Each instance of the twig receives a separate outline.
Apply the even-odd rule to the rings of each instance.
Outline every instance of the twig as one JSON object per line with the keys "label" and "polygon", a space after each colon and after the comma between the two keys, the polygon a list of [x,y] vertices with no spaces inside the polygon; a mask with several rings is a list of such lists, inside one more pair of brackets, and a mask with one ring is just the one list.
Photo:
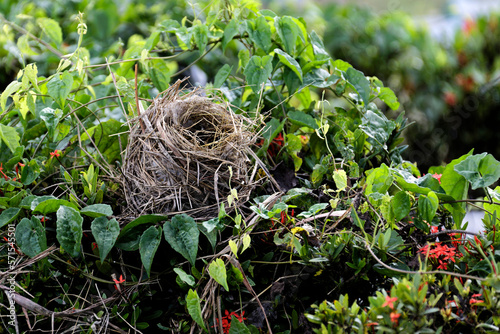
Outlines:
{"label": "twig", "polygon": [[140,125],[143,132],[145,133],[145,128],[143,122],[141,118],[141,113],[139,104],[138,93],[138,65],[136,62],[135,67],[135,97],[137,110],[139,118]]}

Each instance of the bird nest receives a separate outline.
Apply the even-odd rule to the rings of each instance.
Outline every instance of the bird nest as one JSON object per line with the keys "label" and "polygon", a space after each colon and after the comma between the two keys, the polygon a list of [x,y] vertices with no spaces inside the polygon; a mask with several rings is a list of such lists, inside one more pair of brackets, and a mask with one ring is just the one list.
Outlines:
{"label": "bird nest", "polygon": [[250,121],[232,111],[228,104],[215,97],[200,96],[201,90],[184,91],[181,87],[182,81],[178,81],[153,102],[140,116],[130,121],[130,132],[122,170],[125,195],[128,206],[137,215],[145,213],[167,214],[186,213],[196,218],[205,219],[216,216],[221,203],[226,202],[229,195],[236,190],[240,202],[249,196],[254,184],[251,162],[247,155],[255,138],[249,130]]}

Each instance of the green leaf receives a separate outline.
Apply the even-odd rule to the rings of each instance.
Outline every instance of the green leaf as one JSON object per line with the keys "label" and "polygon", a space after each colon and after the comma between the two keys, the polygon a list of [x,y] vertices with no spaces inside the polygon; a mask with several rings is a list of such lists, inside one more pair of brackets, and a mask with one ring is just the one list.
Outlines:
{"label": "green leaf", "polygon": [[197,224],[200,231],[206,236],[210,243],[214,251],[216,246],[218,232],[224,229],[224,224],[220,223],[219,218],[213,218],[207,221],[206,221],[201,224]]}
{"label": "green leaf", "polygon": [[347,175],[344,169],[338,169],[334,171],[333,175],[333,179],[337,188],[337,191],[343,191],[347,186]]}
{"label": "green leaf", "polygon": [[249,61],[245,68],[244,73],[247,82],[255,93],[257,93],[261,90],[261,86],[266,82],[271,75],[272,71],[272,56],[266,56],[262,57],[258,56],[252,56]]}
{"label": "green leaf", "polygon": [[382,165],[379,167],[366,172],[367,176],[366,182],[365,195],[367,196],[371,194],[377,192],[383,194],[385,194],[391,186],[394,179],[388,167],[383,162]]}
{"label": "green leaf", "polygon": [[353,223],[357,226],[362,230],[364,230],[364,227],[365,221],[360,219],[358,215],[356,210],[351,205],[352,209],[351,212],[351,216],[353,220]]}
{"label": "green leaf", "polygon": [[20,211],[20,209],[18,208],[12,207],[5,210],[0,213],[0,228],[14,221],[17,217]]}
{"label": "green leaf", "polygon": [[179,278],[185,283],[193,287],[195,284],[195,278],[191,275],[187,274],[185,271],[180,268],[173,268],[174,272],[178,274]]}
{"label": "green leaf", "polygon": [[251,334],[250,330],[247,327],[244,323],[239,321],[234,315],[232,315],[231,320],[229,332],[229,334]]}
{"label": "green leaf", "polygon": [[[45,216],[46,215],[50,213],[58,211],[59,208],[63,205],[69,207],[70,207],[75,210],[78,211],[78,209],[77,205],[73,203],[66,200],[61,199],[49,198],[40,202],[39,203],[40,196],[39,198],[33,201],[32,204],[32,208],[34,202],[36,205],[33,210],[34,213],[38,212]],[[43,195],[42,198],[44,197]]]}
{"label": "green leaf", "polygon": [[143,233],[140,239],[139,248],[142,263],[149,278],[152,264],[154,256],[159,246],[161,239],[161,231],[162,233],[161,226],[158,230],[155,226],[151,226]]}
{"label": "green leaf", "polygon": [[202,316],[201,311],[200,299],[196,291],[191,290],[190,288],[186,297],[186,301],[188,312],[194,321],[205,331],[207,331],[205,324],[204,324]]}
{"label": "green leaf", "polygon": [[161,31],[154,31],[156,32],[152,32],[149,38],[148,38],[144,47],[145,50],[151,51],[158,43],[160,39],[161,33]]}
{"label": "green leaf", "polygon": [[101,263],[103,262],[110,251],[114,245],[118,237],[120,230],[119,223],[114,219],[109,220],[104,216],[93,219],[91,226],[91,230],[98,247]]}
{"label": "green leaf", "polygon": [[62,32],[61,27],[60,27],[58,22],[52,19],[43,17],[37,19],[37,22],[44,32],[55,44],[58,48],[61,45],[62,41]]}
{"label": "green leaf", "polygon": [[[469,182],[465,178],[465,177],[457,173],[454,168],[459,163],[463,161],[468,157],[471,156],[473,151],[471,150],[469,153],[457,159],[451,161],[445,168],[441,177],[441,186],[447,194],[451,196],[455,200],[464,200],[468,198]],[[461,203],[445,204],[444,207],[451,212],[455,222],[461,223],[465,215],[466,202]]]}
{"label": "green leaf", "polygon": [[340,78],[338,75],[332,74],[326,70],[322,68],[315,68],[308,72],[304,77],[304,83],[299,87],[304,88],[310,86],[318,88],[325,88],[329,87],[337,82]]}
{"label": "green leaf", "polygon": [[[87,132],[92,137],[97,145],[97,149],[104,155],[109,163],[121,158],[121,150],[120,141],[118,138],[117,134],[120,134],[121,141],[122,143],[127,141],[127,137],[121,134],[128,129],[124,125],[124,124],[114,119],[110,119],[108,120],[88,129],[86,133],[82,134],[80,138],[82,142],[89,139]],[[77,140],[76,135],[71,140]]]}
{"label": "green leaf", "polygon": [[165,91],[169,87],[171,71],[167,65],[164,60],[160,59],[150,60],[150,64],[148,73],[155,87],[161,92]]}
{"label": "green leaf", "polygon": [[298,216],[297,214],[297,218],[307,218],[311,217],[315,215],[326,208],[327,206],[328,208],[329,203],[318,203],[313,205],[306,211],[301,212]]}
{"label": "green leaf", "polygon": [[208,43],[208,27],[204,24],[200,23],[195,25],[193,31],[193,35],[195,43],[199,50],[200,54],[203,54]]}
{"label": "green leaf", "polygon": [[259,16],[255,21],[247,21],[248,27],[248,31],[250,39],[261,49],[266,53],[268,53],[272,45],[271,33],[271,29],[267,21],[263,16]]}
{"label": "green leaf", "polygon": [[434,192],[430,191],[427,195],[420,195],[418,199],[418,209],[419,215],[421,219],[431,223],[434,217],[439,206],[439,200],[437,196]]}
{"label": "green leaf", "polygon": [[315,130],[319,128],[315,119],[315,118],[308,114],[302,111],[294,111],[296,110],[288,112],[287,116],[291,123],[297,125],[301,127],[307,127]]}
{"label": "green leaf", "polygon": [[80,211],[80,213],[93,218],[97,218],[103,216],[111,216],[113,213],[111,206],[106,204],[93,204],[95,205],[90,205],[84,208]]}
{"label": "green leaf", "polygon": [[352,68],[352,65],[347,62],[340,59],[336,59],[338,60],[332,61],[332,66],[338,70],[344,72],[348,70],[350,68]]}
{"label": "green leaf", "polygon": [[83,234],[82,227],[83,220],[78,211],[70,207],[62,205],[57,211],[57,219],[56,238],[65,251],[73,257],[78,257],[80,254],[81,239]]}
{"label": "green leaf", "polygon": [[401,220],[409,214],[411,208],[411,204],[410,197],[407,193],[406,191],[400,191],[393,196],[391,200],[391,207],[394,217],[395,221],[399,221]]}
{"label": "green leaf", "polygon": [[122,228],[121,232],[120,233],[120,238],[133,229],[138,226],[145,224],[152,224],[167,220],[168,218],[167,216],[148,214],[150,215],[143,215],[139,217],[132,221]]}
{"label": "green leaf", "polygon": [[282,17],[276,17],[274,22],[276,30],[279,36],[283,43],[284,48],[287,53],[291,55],[295,54],[296,41],[299,34],[299,28],[296,22],[292,18],[288,16]]}
{"label": "green leaf", "polygon": [[238,33],[238,23],[235,19],[231,19],[231,20],[227,25],[224,30],[224,32],[222,42],[223,54],[228,44]]}
{"label": "green leaf", "polygon": [[181,27],[179,22],[175,20],[171,19],[169,19],[162,21],[160,24],[160,26],[165,32],[174,33]]}
{"label": "green leaf", "polygon": [[238,61],[239,70],[240,68],[244,70],[248,64],[250,59],[250,55],[249,50],[245,49],[243,49],[238,52],[238,57],[239,63]]}
{"label": "green leaf", "polygon": [[231,73],[232,69],[232,66],[225,64],[217,73],[214,80],[214,87],[216,88],[220,88],[224,84]]}
{"label": "green leaf", "polygon": [[391,89],[386,87],[381,87],[380,90],[378,97],[380,99],[388,105],[392,110],[396,110],[400,108],[400,104],[395,94]]}
{"label": "green leaf", "polygon": [[54,110],[53,108],[47,107],[40,111],[40,117],[44,122],[45,123],[48,130],[49,138],[54,138],[58,124],[63,115],[62,110],[58,108]]}
{"label": "green leaf", "polygon": [[47,85],[48,94],[55,100],[62,109],[64,109],[65,103],[68,96],[71,90],[73,83],[73,78],[71,74],[65,71],[62,75],[58,74],[54,75],[49,81]]}
{"label": "green leaf", "polygon": [[30,220],[24,217],[18,225],[17,224],[15,235],[17,244],[23,253],[27,255],[32,258],[39,254],[43,251],[47,249],[47,242],[46,238],[45,229],[41,223],[39,219],[33,216]]}
{"label": "green leaf", "polygon": [[300,168],[302,164],[302,158],[299,157],[298,154],[302,149],[302,143],[299,137],[294,135],[295,134],[287,134],[286,137],[286,149],[287,153],[293,158],[295,172],[297,172]]}
{"label": "green leaf", "polygon": [[281,64],[282,63],[291,69],[299,78],[301,82],[303,81],[302,72],[301,68],[298,62],[288,54],[283,51],[279,49],[274,49],[274,51],[278,56],[280,60]]}
{"label": "green leaf", "polygon": [[185,214],[181,214],[173,217],[171,221],[167,221],[164,225],[164,232],[165,238],[172,248],[179,253],[185,258],[194,266],[196,259],[198,249],[199,237],[199,231],[196,223],[193,218]]}
{"label": "green leaf", "polygon": [[351,67],[346,70],[344,77],[347,82],[354,88],[361,98],[364,103],[365,107],[368,105],[370,92],[370,84],[368,80],[363,73]]}
{"label": "green leaf", "polygon": [[15,153],[16,149],[20,146],[20,138],[16,130],[12,127],[1,124],[0,125],[0,143],[3,142],[9,149],[12,153]]}
{"label": "green leaf", "polygon": [[189,50],[191,47],[191,32],[185,27],[181,27],[175,32],[179,46],[182,50]]}
{"label": "green leaf", "polygon": [[457,164],[454,168],[455,171],[469,181],[473,190],[480,188],[487,187],[496,182],[500,177],[500,162],[495,159],[491,154],[483,153],[467,157],[464,161]]}
{"label": "green leaf", "polygon": [[284,124],[286,120],[284,120],[281,122],[277,119],[276,118],[272,118],[264,127],[262,131],[262,135],[264,138],[264,142],[261,148],[257,153],[258,156],[262,156],[267,151],[269,146],[271,142],[283,129]]}
{"label": "green leaf", "polygon": [[[483,208],[489,212],[493,214],[497,212],[496,214],[500,213],[500,186],[497,186],[494,191],[493,189],[487,188],[487,190],[490,195],[492,199],[492,204],[488,203],[483,203]],[[489,197],[484,197],[483,201],[489,201]],[[2,226],[0,222],[0,227]]]}
{"label": "green leaf", "polygon": [[373,111],[371,110],[367,110],[362,119],[362,124],[360,127],[365,134],[368,135],[373,142],[372,144],[378,145],[387,151],[387,147],[386,143],[391,135],[393,131],[396,127],[396,123],[394,121],[387,119],[387,117],[378,110]]}
{"label": "green leaf", "polygon": [[22,84],[21,82],[17,81],[13,81],[8,85],[2,93],[0,97],[0,102],[2,109],[2,111],[4,111],[6,107],[7,100],[12,94],[16,93],[19,88],[21,88]]}
{"label": "green leaf", "polygon": [[210,263],[209,268],[209,273],[212,278],[218,283],[223,286],[226,291],[230,291],[229,290],[227,282],[227,277],[225,265],[223,260],[218,258]]}
{"label": "green leaf", "polygon": [[29,39],[31,38],[26,35],[21,35],[17,40],[17,46],[19,50],[23,56],[35,56],[39,55],[39,53],[32,49],[29,43],[31,40]]}

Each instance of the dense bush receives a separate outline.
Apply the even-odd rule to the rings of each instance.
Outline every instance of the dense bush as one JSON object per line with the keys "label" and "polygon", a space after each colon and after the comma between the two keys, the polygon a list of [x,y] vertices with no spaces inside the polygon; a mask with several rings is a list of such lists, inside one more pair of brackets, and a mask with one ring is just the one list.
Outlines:
{"label": "dense bush", "polygon": [[330,18],[325,35],[325,45],[334,58],[344,59],[368,75],[378,77],[394,89],[409,119],[417,123],[408,130],[405,136],[410,147],[407,158],[425,167],[451,161],[454,157],[464,154],[473,147],[480,151],[490,152],[498,157],[500,152],[496,142],[500,139],[491,126],[498,120],[496,111],[500,104],[500,88],[498,84],[500,59],[497,52],[500,41],[499,15],[493,13],[488,17],[465,21],[451,42],[434,40],[426,28],[415,23],[406,13],[392,12],[378,16],[367,10],[352,6],[332,6],[325,10],[325,17]]}
{"label": "dense bush", "polygon": [[[34,330],[87,332],[102,331],[257,333],[402,332],[496,332],[500,325],[499,276],[500,238],[496,207],[500,201],[500,188],[491,189],[500,176],[500,163],[492,155],[467,153],[445,165],[424,171],[402,158],[402,134],[408,125],[395,94],[376,77],[368,77],[345,61],[331,58],[321,39],[300,17],[280,16],[252,1],[201,2],[193,7],[179,1],[147,7],[143,2],[125,5],[100,1],[62,7],[59,2],[12,3],[4,10],[2,50],[7,70],[13,75],[0,96],[0,237],[6,241],[1,245],[0,298],[3,326],[10,332]],[[241,196],[241,185],[231,182],[233,170],[225,160],[220,170],[231,175],[216,216],[197,220],[182,212],[141,213],[127,205],[122,168],[131,125],[138,127],[148,118],[138,115],[195,64],[208,74],[207,96],[217,95],[220,103],[229,103],[235,117],[244,117],[257,138],[247,152],[256,186],[248,201]],[[464,231],[465,203],[485,204],[485,232],[478,235]],[[176,154],[165,138],[152,131],[143,138],[155,136],[168,154]],[[484,191],[484,200],[468,201],[468,189]],[[106,19],[110,28],[100,33],[91,23]],[[199,135],[205,129],[182,125]],[[218,183],[199,175],[197,182]],[[192,162],[186,173],[196,173]],[[136,29],[120,29],[130,23]]]}

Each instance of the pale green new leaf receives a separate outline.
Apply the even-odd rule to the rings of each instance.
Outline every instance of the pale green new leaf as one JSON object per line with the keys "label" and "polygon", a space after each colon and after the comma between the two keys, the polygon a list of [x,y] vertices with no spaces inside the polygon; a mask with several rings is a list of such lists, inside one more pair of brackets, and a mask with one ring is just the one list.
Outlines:
{"label": "pale green new leaf", "polygon": [[62,41],[62,32],[61,27],[60,27],[58,22],[50,18],[43,17],[37,19],[37,22],[44,32],[55,44],[58,48],[61,45]]}
{"label": "pale green new leaf", "polygon": [[218,283],[223,286],[226,291],[230,291],[227,282],[227,275],[225,265],[223,260],[221,259],[217,259],[213,261],[212,261],[209,266],[209,273],[212,278]]}
{"label": "pale green new leaf", "polygon": [[340,169],[333,171],[333,179],[336,185],[337,189],[337,191],[343,191],[347,186],[347,175],[345,171],[346,170]]}
{"label": "pale green new leaf", "polygon": [[186,301],[188,312],[194,321],[205,331],[207,331],[205,324],[204,324],[202,316],[201,311],[200,299],[196,291],[191,290],[190,288],[186,297]]}
{"label": "pale green new leaf", "polygon": [[0,102],[2,109],[2,111],[4,111],[6,106],[7,100],[10,96],[16,92],[22,85],[22,83],[18,81],[13,81],[8,85],[2,93],[0,98]]}
{"label": "pale green new leaf", "polygon": [[19,135],[16,130],[12,127],[1,124],[0,125],[0,142],[3,142],[9,149],[12,153],[15,153],[16,147],[17,149],[20,145],[20,139]]}
{"label": "pale green new leaf", "polygon": [[195,284],[195,278],[191,275],[187,274],[185,271],[180,268],[174,268],[173,271],[178,274],[178,275],[181,280],[182,281],[190,286],[194,286]]}

